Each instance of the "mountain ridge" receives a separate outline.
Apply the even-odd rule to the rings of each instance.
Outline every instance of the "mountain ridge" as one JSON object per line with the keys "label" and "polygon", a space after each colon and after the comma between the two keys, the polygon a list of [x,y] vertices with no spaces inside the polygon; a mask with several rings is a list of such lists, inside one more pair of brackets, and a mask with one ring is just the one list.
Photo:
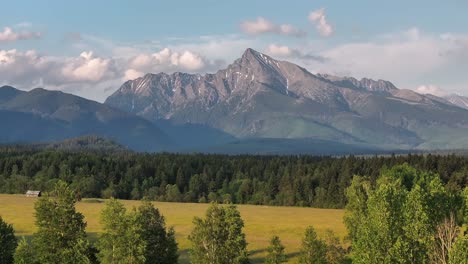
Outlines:
{"label": "mountain ridge", "polygon": [[115,140],[122,144],[141,151],[151,151],[162,150],[168,147],[169,139],[162,131],[149,121],[103,104],[59,91],[50,91],[40,88],[26,92],[18,90],[12,87],[0,87],[0,94],[10,94],[8,98],[0,102],[0,121],[3,125],[3,129],[0,133],[0,143],[26,143],[31,142],[35,143],[42,142],[58,141],[91,134],[107,137]]}
{"label": "mountain ridge", "polygon": [[[241,139],[254,138],[312,138],[347,143],[362,143],[393,148],[448,148],[456,146],[450,140],[450,136],[460,137],[456,144],[462,143],[468,148],[468,137],[463,133],[468,127],[468,111],[457,108],[452,104],[407,90],[399,89],[389,81],[340,77],[312,73],[301,67],[286,61],[279,61],[252,49],[247,49],[241,57],[225,68],[211,74],[163,73],[146,75],[135,80],[128,81],[105,101],[105,104],[139,115],[153,122],[164,120],[179,124],[197,124],[209,126]],[[438,129],[440,134],[431,133]]]}

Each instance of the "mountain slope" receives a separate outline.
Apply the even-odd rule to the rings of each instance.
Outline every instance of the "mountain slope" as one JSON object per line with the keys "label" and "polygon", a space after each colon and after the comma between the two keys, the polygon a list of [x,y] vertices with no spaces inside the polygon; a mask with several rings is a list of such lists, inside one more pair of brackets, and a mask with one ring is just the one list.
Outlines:
{"label": "mountain slope", "polygon": [[35,89],[28,92],[24,92],[8,87],[1,87],[0,95],[9,94],[1,97],[6,99],[0,103],[0,120],[3,129],[0,133],[0,139],[1,143],[22,142],[38,142],[62,140],[68,138],[92,134],[111,138],[124,145],[136,150],[161,150],[167,148],[169,143],[168,137],[152,123],[130,114],[99,103],[76,96],[56,91],[49,91],[42,89]]}
{"label": "mountain slope", "polygon": [[458,106],[463,108],[468,109],[468,97],[452,94],[453,95],[445,96],[444,98],[451,103]]}
{"label": "mountain slope", "polygon": [[314,75],[301,67],[285,61],[279,61],[248,48],[241,57],[226,68],[212,74],[203,75],[182,73],[166,74],[148,74],[143,77],[125,82],[105,103],[122,110],[136,114],[154,122],[166,121],[177,124],[196,124],[210,127],[242,139],[258,138],[279,139],[313,139],[353,144],[365,144],[388,148],[439,148],[468,147],[468,111],[439,100],[407,90],[400,90],[388,81],[375,81],[368,79],[357,80],[349,77],[338,77],[326,75]]}

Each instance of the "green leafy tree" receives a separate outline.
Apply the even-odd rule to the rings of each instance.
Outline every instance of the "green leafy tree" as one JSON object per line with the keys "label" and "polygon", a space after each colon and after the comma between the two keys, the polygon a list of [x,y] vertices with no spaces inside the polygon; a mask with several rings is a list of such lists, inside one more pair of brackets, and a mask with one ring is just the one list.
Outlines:
{"label": "green leafy tree", "polygon": [[14,230],[11,224],[6,223],[0,215],[0,263],[12,263],[15,250],[17,246],[17,240],[15,236]]}
{"label": "green leafy tree", "polygon": [[142,205],[135,211],[136,215],[136,220],[135,224],[137,225],[140,239],[145,242],[144,255],[145,259],[145,263],[163,264],[175,264],[178,260],[178,247],[175,238],[174,230],[172,228],[168,229],[166,228],[165,219],[160,213],[158,209],[153,206],[151,202],[145,200]]}
{"label": "green leafy tree", "polygon": [[39,263],[32,247],[27,241],[24,237],[23,238],[19,243],[16,249],[14,256],[14,263],[17,264],[39,264]]}
{"label": "green leafy tree", "polygon": [[266,256],[265,263],[268,264],[278,264],[286,262],[287,260],[284,250],[285,250],[285,248],[282,244],[280,238],[277,236],[273,236],[271,240],[270,239],[270,244],[267,250],[268,251],[268,255]]}
{"label": "green leafy tree", "polygon": [[304,239],[303,237],[301,253],[299,261],[300,264],[327,264],[326,256],[327,250],[327,246],[325,242],[317,237],[317,234],[314,228],[311,226],[306,229]]}
{"label": "green leafy tree", "polygon": [[373,188],[369,180],[361,177],[355,177],[346,192],[349,203],[346,208],[345,221],[352,244],[354,263],[426,263],[430,261],[431,253],[434,243],[437,226],[454,211],[458,211],[460,205],[454,195],[447,192],[438,176],[433,174],[418,171],[407,165],[400,165],[388,170],[384,170]]}
{"label": "green leafy tree", "polygon": [[245,239],[245,235],[242,231],[244,224],[239,212],[235,206],[229,206],[225,207],[212,204],[207,211],[204,219],[196,217],[193,219],[194,227],[189,237],[192,244],[191,253],[191,262],[195,264],[203,264],[207,263],[214,264],[243,264],[248,263],[247,243]]}
{"label": "green leafy tree", "polygon": [[44,195],[35,203],[37,232],[33,236],[33,242],[32,244],[35,255],[40,263],[90,263],[86,253],[89,246],[86,236],[85,230],[86,226],[83,215],[75,210],[75,205],[76,201],[75,194],[64,181],[57,182],[53,191]]}
{"label": "green leafy tree", "polygon": [[468,236],[466,235],[458,238],[449,253],[449,259],[448,263],[451,264],[468,264]]}
{"label": "green leafy tree", "polygon": [[468,187],[465,187],[462,194],[463,196],[463,216],[465,228],[465,234],[458,237],[455,242],[449,253],[449,264],[454,264],[459,263],[464,264],[468,264]]}
{"label": "green leafy tree", "polygon": [[141,231],[136,223],[137,216],[134,214],[128,215],[125,208],[118,200],[110,199],[106,204],[101,214],[101,221],[103,228],[103,232],[99,239],[98,244],[99,253],[98,256],[100,262],[105,264],[110,263],[114,264],[123,263],[145,263],[145,249],[146,245],[145,241],[140,238]]}

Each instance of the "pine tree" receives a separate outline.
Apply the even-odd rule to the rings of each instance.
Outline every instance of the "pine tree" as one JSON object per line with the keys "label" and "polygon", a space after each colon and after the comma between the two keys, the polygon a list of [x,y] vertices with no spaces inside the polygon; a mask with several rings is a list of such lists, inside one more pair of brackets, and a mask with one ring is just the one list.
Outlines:
{"label": "pine tree", "polygon": [[13,226],[5,222],[1,216],[0,217],[0,263],[12,263],[15,250],[17,246],[17,240],[15,236]]}
{"label": "pine tree", "polygon": [[319,239],[314,228],[309,226],[306,230],[304,238],[302,242],[302,246],[301,253],[299,261],[300,264],[327,264],[326,257],[327,250],[327,246],[324,241]]}
{"label": "pine tree", "polygon": [[346,252],[344,248],[342,246],[340,242],[340,239],[336,236],[335,235],[333,231],[329,229],[327,229],[325,233],[325,236],[324,241],[327,245],[326,258],[328,264],[341,264],[345,262],[346,256]]}
{"label": "pine tree", "polygon": [[136,217],[135,223],[137,226],[140,239],[145,242],[144,256],[147,261],[144,263],[165,264],[175,264],[178,260],[178,249],[175,237],[174,230],[171,228],[167,230],[164,217],[160,214],[159,210],[152,205],[150,201],[144,201],[142,205],[135,211]]}
{"label": "pine tree", "polygon": [[90,263],[86,254],[89,244],[86,238],[84,216],[75,209],[76,198],[74,193],[65,182],[59,181],[52,192],[44,195],[35,203],[37,232],[33,236],[33,247],[34,253],[40,263]]}
{"label": "pine tree", "polygon": [[169,264],[178,263],[179,254],[178,251],[178,245],[176,241],[175,235],[175,231],[173,227],[170,227],[166,235],[166,250],[165,259],[163,263],[165,264]]}
{"label": "pine tree", "polygon": [[266,256],[265,263],[268,264],[278,264],[286,262],[287,260],[286,256],[284,252],[285,247],[282,244],[279,237],[277,236],[273,236],[270,242],[270,244],[267,250],[268,250],[268,255]]}

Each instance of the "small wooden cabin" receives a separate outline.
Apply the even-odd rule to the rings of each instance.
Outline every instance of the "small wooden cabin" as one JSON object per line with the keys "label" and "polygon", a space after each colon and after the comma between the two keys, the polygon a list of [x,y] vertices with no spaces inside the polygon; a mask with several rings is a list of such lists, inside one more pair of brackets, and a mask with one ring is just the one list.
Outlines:
{"label": "small wooden cabin", "polygon": [[41,191],[36,191],[28,190],[26,193],[26,197],[41,197]]}

